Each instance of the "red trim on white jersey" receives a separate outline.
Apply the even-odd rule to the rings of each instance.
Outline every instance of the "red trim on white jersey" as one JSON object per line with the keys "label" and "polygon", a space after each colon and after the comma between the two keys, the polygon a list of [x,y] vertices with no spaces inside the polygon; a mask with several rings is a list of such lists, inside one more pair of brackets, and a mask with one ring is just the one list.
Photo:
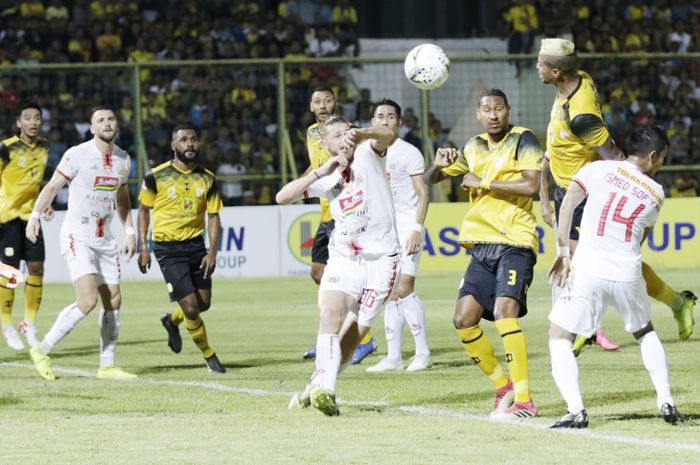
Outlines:
{"label": "red trim on white jersey", "polygon": [[62,176],[67,179],[65,180],[72,181],[72,178],[71,178],[60,170],[61,169],[56,168],[55,171],[62,175]]}
{"label": "red trim on white jersey", "polygon": [[386,156],[387,151],[386,149],[382,152],[375,148],[371,141],[369,144],[369,145],[373,152],[377,155],[382,158]]}
{"label": "red trim on white jersey", "polygon": [[571,180],[579,185],[584,191],[586,194],[587,195],[588,195],[588,191],[585,185],[578,179],[575,178]]}

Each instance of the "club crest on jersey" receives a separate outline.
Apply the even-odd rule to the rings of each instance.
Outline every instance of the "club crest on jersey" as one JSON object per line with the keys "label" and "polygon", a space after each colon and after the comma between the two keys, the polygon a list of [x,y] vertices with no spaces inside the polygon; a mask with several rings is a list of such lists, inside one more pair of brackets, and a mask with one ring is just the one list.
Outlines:
{"label": "club crest on jersey", "polygon": [[115,191],[118,187],[120,178],[116,177],[108,176],[96,176],[94,182],[93,187],[93,191]]}
{"label": "club crest on jersey", "polygon": [[182,211],[185,212],[189,212],[193,210],[194,208],[195,203],[193,199],[188,197],[186,197],[181,200],[180,205]]}
{"label": "club crest on jersey", "polygon": [[348,216],[352,214],[362,206],[364,202],[363,192],[364,191],[360,190],[349,196],[345,197],[339,198],[339,204],[344,216]]}

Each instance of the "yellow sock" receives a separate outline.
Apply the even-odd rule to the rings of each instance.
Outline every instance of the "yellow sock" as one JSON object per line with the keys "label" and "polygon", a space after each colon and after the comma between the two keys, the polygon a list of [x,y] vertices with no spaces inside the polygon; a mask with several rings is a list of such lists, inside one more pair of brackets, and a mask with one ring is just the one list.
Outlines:
{"label": "yellow sock", "polygon": [[173,324],[177,326],[183,322],[184,318],[184,314],[183,310],[179,307],[171,313],[171,320]]}
{"label": "yellow sock", "polygon": [[43,283],[43,276],[38,276],[28,275],[24,287],[25,305],[24,320],[30,322],[36,322],[37,313],[42,299]]}
{"label": "yellow sock", "polygon": [[198,316],[196,320],[184,319],[185,328],[186,328],[194,343],[202,352],[205,358],[209,358],[215,353],[209,346],[207,337],[205,324],[201,318]]}
{"label": "yellow sock", "polygon": [[642,272],[647,288],[647,292],[649,296],[665,304],[674,310],[676,309],[676,305],[675,305],[678,294],[675,290],[668,286],[655,272],[649,265],[642,261]]}
{"label": "yellow sock", "polygon": [[517,318],[508,318],[494,321],[502,339],[506,355],[506,360],[511,377],[513,382],[516,402],[526,402],[530,401],[529,380],[526,339],[521,329]]}
{"label": "yellow sock", "polygon": [[459,329],[456,330],[457,334],[461,341],[467,354],[477,365],[492,381],[497,389],[504,387],[509,382],[495,356],[493,346],[488,338],[477,325],[469,328]]}
{"label": "yellow sock", "polygon": [[361,344],[368,344],[370,341],[372,337],[372,335],[371,331],[369,331],[361,342]]}
{"label": "yellow sock", "polygon": [[15,294],[14,289],[6,288],[7,278],[3,277],[0,281],[0,322],[3,328],[4,327],[12,325],[11,315],[14,301]]}

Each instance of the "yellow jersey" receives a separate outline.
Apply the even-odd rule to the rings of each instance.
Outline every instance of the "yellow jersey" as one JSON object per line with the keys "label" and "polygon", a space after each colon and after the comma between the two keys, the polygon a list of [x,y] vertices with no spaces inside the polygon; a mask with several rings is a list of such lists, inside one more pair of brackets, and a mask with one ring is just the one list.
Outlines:
{"label": "yellow jersey", "polygon": [[[316,169],[323,165],[330,157],[330,153],[321,145],[321,131],[318,123],[315,123],[308,127],[306,137],[308,154],[311,168]],[[321,222],[329,222],[333,220],[330,212],[328,201],[323,198],[320,199],[321,211]]]}
{"label": "yellow jersey", "polygon": [[177,168],[171,160],[154,168],[145,175],[139,198],[142,205],[152,208],[153,224],[152,234],[154,242],[175,241],[184,241],[202,236],[205,228],[205,214],[216,214],[224,208],[214,173],[197,165],[191,171],[183,171]]}
{"label": "yellow jersey", "polygon": [[[476,244],[501,244],[531,248],[537,254],[538,238],[536,230],[536,220],[532,209],[534,200],[530,197],[504,194],[489,190],[471,189],[469,194],[470,200],[470,207],[463,221],[459,237],[459,244],[466,248],[471,248]],[[488,136],[485,132],[469,140],[455,163],[441,170],[445,174],[449,176],[463,175],[471,171],[483,179],[494,181],[512,181],[522,178],[522,172],[526,170],[539,171],[543,153],[541,146],[532,132],[524,127],[512,126],[506,136],[495,146],[489,147]]]}
{"label": "yellow jersey", "polygon": [[562,188],[566,189],[574,176],[582,167],[599,158],[596,148],[602,146],[610,136],[604,121],[596,87],[591,77],[583,71],[579,71],[579,84],[571,94],[565,98],[557,95],[552,108],[547,133],[547,151],[549,156],[551,173],[557,185]]}
{"label": "yellow jersey", "polygon": [[0,145],[0,223],[6,223],[17,218],[27,221],[32,211],[42,183],[47,163],[49,150],[49,144],[46,139],[39,137],[33,146],[26,143],[17,135],[2,141]]}

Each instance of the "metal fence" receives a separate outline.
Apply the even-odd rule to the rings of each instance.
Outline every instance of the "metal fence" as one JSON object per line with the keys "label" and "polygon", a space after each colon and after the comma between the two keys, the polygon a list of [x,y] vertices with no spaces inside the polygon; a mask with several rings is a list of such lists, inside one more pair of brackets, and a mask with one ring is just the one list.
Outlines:
{"label": "metal fence", "polygon": [[[87,109],[96,104],[109,104],[117,110],[122,126],[119,143],[137,159],[131,178],[135,188],[145,171],[170,157],[170,130],[179,123],[194,123],[201,131],[203,164],[217,173],[228,205],[273,203],[275,190],[309,165],[304,141],[306,127],[314,121],[307,108],[311,90],[322,83],[336,92],[340,112],[361,126],[370,124],[372,102],[386,96],[402,104],[404,119],[401,136],[420,146],[429,163],[437,146],[461,146],[468,138],[483,131],[474,114],[479,94],[485,88],[501,88],[507,95],[512,108],[511,122],[532,129],[543,142],[556,88],[541,83],[535,68],[536,56],[452,56],[451,76],[444,86],[434,91],[418,91],[403,77],[403,57],[312,59],[307,57],[279,59],[75,64],[13,65],[3,67],[0,77],[0,134],[6,137],[15,131],[15,111],[20,102],[33,99],[44,107],[44,133],[51,141],[50,168],[55,167],[66,148],[85,139],[89,125]],[[616,140],[624,138],[624,132],[633,125],[650,119],[668,129],[673,143],[670,161],[660,176],[670,189],[678,172],[695,174],[700,168],[700,123],[697,119],[699,91],[692,78],[700,76],[700,54],[674,55],[662,54],[624,55],[582,55],[582,68],[590,72],[598,84],[608,123]],[[448,185],[444,193],[434,192],[437,199],[453,198]]]}

